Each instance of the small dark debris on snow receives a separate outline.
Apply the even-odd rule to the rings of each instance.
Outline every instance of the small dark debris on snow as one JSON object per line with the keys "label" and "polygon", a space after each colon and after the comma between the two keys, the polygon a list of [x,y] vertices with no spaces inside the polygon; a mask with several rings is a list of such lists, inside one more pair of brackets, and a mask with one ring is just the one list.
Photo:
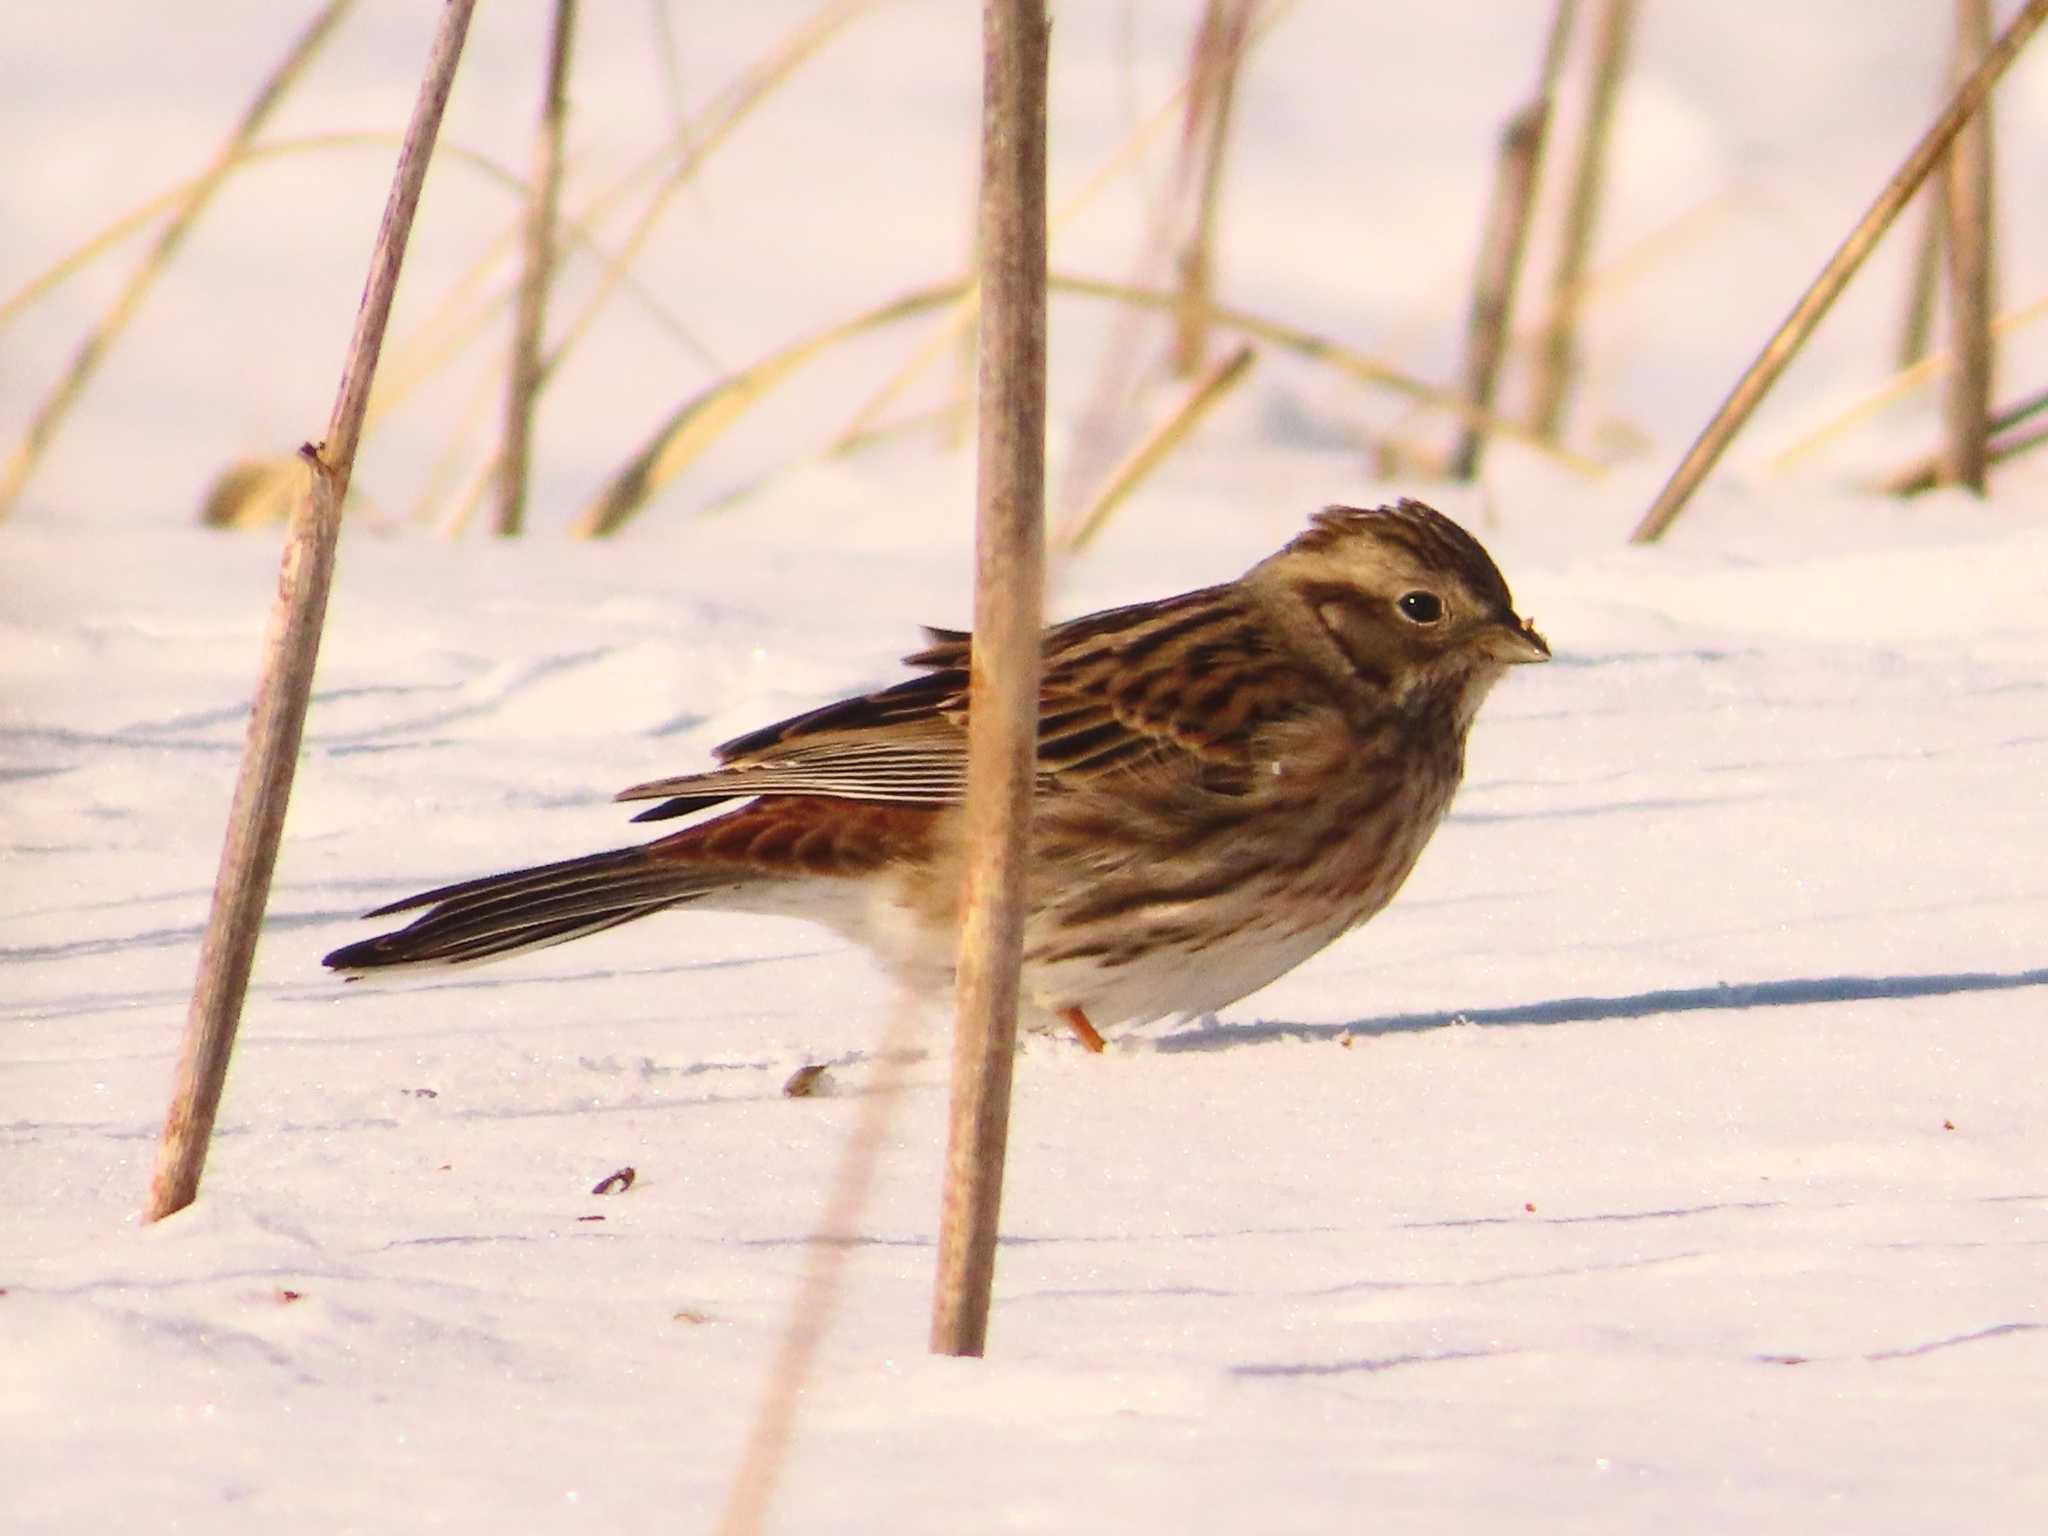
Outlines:
{"label": "small dark debris on snow", "polygon": [[712,1317],[707,1313],[688,1308],[677,1311],[673,1315],[672,1320],[692,1325],[700,1325],[710,1322]]}
{"label": "small dark debris on snow", "polygon": [[579,1216],[576,1220],[581,1223],[589,1223],[602,1222],[606,1220],[605,1216],[601,1214],[590,1214],[588,1215]]}
{"label": "small dark debris on snow", "polygon": [[781,1092],[784,1097],[797,1098],[815,1096],[825,1085],[826,1067],[822,1064],[806,1064],[792,1073],[782,1086]]}
{"label": "small dark debris on snow", "polygon": [[625,1192],[631,1188],[637,1176],[635,1168],[631,1166],[625,1166],[608,1175],[591,1188],[592,1195],[606,1195]]}
{"label": "small dark debris on snow", "polygon": [[402,1090],[406,1095],[422,1099],[434,1099],[438,1097],[438,1091],[428,1087],[417,1087]]}
{"label": "small dark debris on snow", "polygon": [[295,1289],[279,1288],[275,1294],[275,1299],[281,1304],[290,1304],[303,1299],[303,1293]]}
{"label": "small dark debris on snow", "polygon": [[1945,1119],[1943,1123],[1943,1130],[1953,1132],[1956,1128],[1952,1119]]}

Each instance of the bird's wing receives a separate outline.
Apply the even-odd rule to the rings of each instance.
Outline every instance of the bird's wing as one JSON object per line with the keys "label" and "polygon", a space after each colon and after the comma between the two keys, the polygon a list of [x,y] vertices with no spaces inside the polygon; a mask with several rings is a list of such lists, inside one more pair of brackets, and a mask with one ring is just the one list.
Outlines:
{"label": "bird's wing", "polygon": [[[1047,631],[1041,682],[1038,757],[1042,789],[1071,786],[1108,772],[1174,762],[1198,773],[1203,785],[1225,792],[1241,789],[1257,727],[1296,711],[1320,685],[1280,652],[1234,587],[1224,586],[1083,617]],[[933,644],[905,659],[923,674],[878,692],[836,702],[736,738],[715,750],[721,767],[628,788],[619,800],[662,800],[638,821],[679,816],[726,799],[767,793],[829,796],[938,806],[959,800],[966,780],[970,636],[959,631],[927,630]]]}

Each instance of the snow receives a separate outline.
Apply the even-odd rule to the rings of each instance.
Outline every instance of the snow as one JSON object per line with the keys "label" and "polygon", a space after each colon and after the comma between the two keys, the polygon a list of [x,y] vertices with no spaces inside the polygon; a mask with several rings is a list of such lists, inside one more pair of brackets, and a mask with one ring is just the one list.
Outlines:
{"label": "snow", "polygon": [[[1776,212],[1749,214],[1596,313],[1588,412],[1638,422],[1657,448],[1597,483],[1501,447],[1480,490],[1379,482],[1296,420],[1334,421],[1359,398],[1274,358],[1056,587],[1061,615],[1225,578],[1290,535],[1318,502],[1424,495],[1480,530],[1558,658],[1510,677],[1480,716],[1465,792],[1404,894],[1372,925],[1218,1019],[1147,1028],[1099,1058],[1035,1037],[1020,1058],[990,1358],[925,1354],[946,1092],[943,1018],[923,1016],[768,1529],[793,1531],[2026,1530],[2048,1518],[2038,1407],[2048,1368],[2048,1087],[2039,1068],[2048,921],[2048,555],[2036,468],[2014,467],[1985,506],[1947,493],[1900,506],[1842,488],[1927,442],[1927,401],[1887,418],[1810,479],[1768,476],[1765,457],[1884,371],[1907,240],[1873,266],[1730,465],[1658,549],[1620,544],[1665,469],[1905,143],[1942,58],[1914,6],[1814,5],[1779,18],[1771,67],[1807,80],[1800,100],[1744,82],[1751,55],[1681,8],[1647,7],[1609,238],[1624,244],[1683,204],[1653,153]],[[615,545],[506,546],[350,529],[264,943],[202,1199],[154,1228],[139,1225],[276,565],[275,540],[190,527],[204,479],[234,452],[316,431],[348,318],[276,319],[353,294],[385,171],[367,156],[368,200],[304,229],[247,191],[155,299],[0,544],[0,1446],[8,1532],[710,1528],[732,1479],[898,1002],[862,955],[800,923],[690,913],[420,984],[340,986],[317,966],[368,907],[439,881],[630,841],[616,788],[697,765],[727,735],[891,675],[918,622],[964,622],[972,464],[917,443],[780,476],[734,513],[688,517],[722,487],[685,484]],[[1284,24],[1246,82],[1235,271],[1252,301],[1444,371],[1492,110],[1527,86],[1541,11],[1497,36],[1493,6],[1421,22],[1325,5]],[[734,140],[732,178],[705,187],[669,298],[737,360],[828,319],[957,261],[972,28],[930,5],[887,8],[818,60],[815,90]],[[251,3],[249,35],[173,80],[144,66],[174,42],[141,6],[0,22],[0,50],[48,66],[0,114],[62,162],[0,176],[25,235],[0,254],[4,290],[119,206],[195,165],[290,26]],[[620,320],[542,418],[546,531],[693,381],[658,332]],[[791,173],[847,119],[900,153],[902,225],[871,221],[828,269],[813,238],[757,247],[741,174]],[[1054,173],[1073,181],[1169,81],[1187,26],[1177,9],[1091,22],[1061,17],[1071,114]],[[423,21],[371,5],[293,128],[403,116]],[[517,162],[538,62],[523,22],[486,10],[454,130]],[[589,96],[594,154],[619,161],[660,112],[641,33],[585,14]],[[387,512],[409,504],[462,405],[456,389],[365,462],[364,488]],[[10,434],[91,305],[11,331],[0,420]],[[80,108],[49,83],[92,56],[161,95],[163,133]],[[1374,170],[1372,112],[1428,112],[1429,148],[1390,167],[1375,207],[1315,190]],[[789,23],[719,26],[678,11],[698,96]],[[886,364],[870,360],[787,418],[822,441]],[[2012,78],[2012,186],[2048,90],[2046,54]],[[424,219],[418,304],[462,258],[464,232]],[[876,80],[887,47],[957,54],[956,79]],[[1054,363],[1069,427],[1095,366],[1081,321]],[[236,345],[185,346],[225,315],[275,341],[274,382]],[[1074,261],[1118,272],[1140,215],[1132,199]],[[2041,212],[2012,200],[2012,297]],[[790,458],[739,443],[719,474],[742,481]],[[819,1096],[780,1091],[806,1063],[828,1065]],[[817,221],[860,192],[823,175]]]}

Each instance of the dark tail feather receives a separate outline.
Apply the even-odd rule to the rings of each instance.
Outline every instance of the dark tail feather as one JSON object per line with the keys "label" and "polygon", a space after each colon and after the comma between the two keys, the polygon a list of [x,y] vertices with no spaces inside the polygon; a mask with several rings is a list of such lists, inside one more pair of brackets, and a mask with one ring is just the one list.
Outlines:
{"label": "dark tail feather", "polygon": [[421,893],[365,914],[371,918],[427,907],[407,927],[339,948],[323,958],[326,966],[344,972],[415,964],[456,964],[497,958],[602,931],[698,897],[736,882],[651,856],[647,846],[635,846],[458,883]]}

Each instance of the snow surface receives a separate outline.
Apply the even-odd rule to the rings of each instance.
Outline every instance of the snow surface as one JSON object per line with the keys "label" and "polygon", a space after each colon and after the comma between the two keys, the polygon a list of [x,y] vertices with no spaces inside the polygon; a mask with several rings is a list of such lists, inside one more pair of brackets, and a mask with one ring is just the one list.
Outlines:
{"label": "snow surface", "polygon": [[[1601,313],[1588,410],[1639,421],[1658,450],[1596,483],[1503,449],[1479,491],[1368,481],[1355,455],[1296,425],[1356,398],[1276,365],[1161,474],[1053,596],[1062,615],[1226,577],[1294,532],[1316,503],[1422,493],[1481,530],[1558,659],[1513,675],[1481,715],[1464,795],[1403,896],[1368,928],[1218,1019],[1140,1031],[1100,1058],[1034,1038],[1020,1060],[990,1358],[924,1353],[946,1094],[942,1019],[927,1019],[768,1527],[788,1531],[2028,1531],[2048,1523],[2040,1408],[2048,1375],[2048,1088],[2039,1064],[2048,974],[2048,551],[2035,470],[2015,469],[1988,506],[1944,494],[1903,507],[1734,464],[1655,551],[1619,543],[1673,456],[1902,147],[1941,63],[1922,10],[1817,4],[1778,20],[1771,68],[1815,74],[1802,102],[1743,87],[1750,56],[1677,8],[1650,7],[1628,110],[1687,177],[1782,201]],[[862,955],[801,924],[691,913],[430,983],[342,987],[317,967],[365,908],[437,881],[628,841],[616,787],[690,767],[735,731],[888,676],[919,622],[963,623],[972,465],[917,444],[782,477],[737,513],[690,519],[688,485],[614,546],[458,544],[350,530],[264,946],[202,1199],[156,1228],[138,1226],[275,571],[275,541],[189,528],[200,487],[246,432],[276,449],[323,418],[345,315],[317,340],[279,329],[276,388],[245,350],[183,347],[221,313],[260,317],[301,279],[326,302],[334,285],[254,193],[165,289],[0,546],[0,1530],[706,1530],[725,1496],[895,1002]],[[1545,6],[1498,38],[1491,4],[1394,25],[1384,7],[1304,7],[1247,79],[1238,270],[1266,307],[1394,344],[1404,304],[1449,295],[1411,328],[1411,365],[1443,372],[1494,103],[1523,89]],[[124,200],[90,157],[133,145],[137,196],[195,164],[290,26],[251,4],[252,36],[152,75],[141,60],[172,48],[153,7],[0,18],[0,53],[46,63],[1,110],[14,143],[79,128],[0,189],[43,245],[0,252],[6,287]],[[887,114],[863,36],[746,152],[783,171],[850,119],[904,151],[970,133],[972,28],[930,4],[881,12],[885,43],[955,53],[965,81],[906,80]],[[681,390],[621,324],[596,396],[565,386],[543,421],[547,527]],[[1145,11],[1127,29],[1061,25],[1075,141],[1107,143],[1178,58],[1186,17]],[[902,195],[903,217],[800,292],[806,313],[841,314],[957,260],[960,176]],[[1899,282],[1872,272],[1775,408],[1782,438],[1882,371]],[[690,268],[670,296],[741,359],[802,328],[777,307],[820,257],[811,238],[761,260],[759,290]],[[367,7],[322,122],[402,116],[422,22],[397,4]],[[1353,119],[1379,72],[1437,138],[1387,169],[1383,203],[1333,209],[1326,179],[1380,169]],[[466,103],[523,114],[537,64],[522,30],[486,12]],[[177,113],[85,122],[62,88],[66,61],[111,55]],[[432,413],[365,466],[369,495],[402,506],[439,447]],[[4,376],[9,420],[77,317],[29,322]],[[1618,182],[1614,241],[1659,222],[1654,156]],[[1884,468],[1925,440],[1925,402],[1866,437],[1861,468]],[[645,48],[586,7],[586,80]],[[1392,218],[1433,255],[1389,262],[1342,231]],[[2045,55],[2014,79],[2012,140],[2042,111]],[[1467,70],[1438,102],[1400,46]],[[746,223],[731,182],[704,190],[697,221]],[[1085,397],[1094,357],[1078,344],[1054,382]],[[360,207],[322,236],[359,264]],[[782,1096],[804,1063],[828,1064],[823,1095]],[[803,420],[822,438],[869,374]],[[1094,270],[1119,271],[1130,242],[1109,233]],[[1313,203],[1334,243],[1292,238]],[[761,42],[692,32],[741,61]],[[2043,215],[2016,198],[2014,251]]]}

